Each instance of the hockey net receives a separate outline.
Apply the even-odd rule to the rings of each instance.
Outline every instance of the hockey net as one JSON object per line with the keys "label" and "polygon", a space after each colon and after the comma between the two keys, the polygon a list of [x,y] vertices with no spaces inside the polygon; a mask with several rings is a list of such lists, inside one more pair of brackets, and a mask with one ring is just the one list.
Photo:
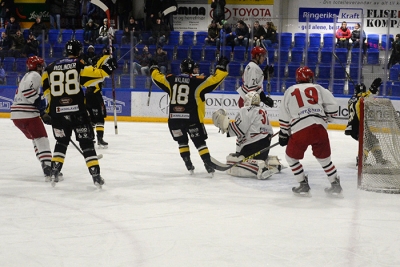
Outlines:
{"label": "hockey net", "polygon": [[385,193],[400,193],[400,119],[389,98],[380,98],[368,97],[361,99],[360,104],[359,151],[358,164],[358,187],[364,190]]}

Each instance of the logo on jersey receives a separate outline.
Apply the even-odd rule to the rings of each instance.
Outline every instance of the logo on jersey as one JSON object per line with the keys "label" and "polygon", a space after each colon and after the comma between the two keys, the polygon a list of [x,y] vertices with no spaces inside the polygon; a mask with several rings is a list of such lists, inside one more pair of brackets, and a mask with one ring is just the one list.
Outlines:
{"label": "logo on jersey", "polygon": [[181,106],[177,106],[173,107],[173,110],[176,112],[184,112],[185,111],[185,107]]}
{"label": "logo on jersey", "polygon": [[61,98],[59,101],[60,104],[63,105],[69,105],[74,101],[70,98]]}
{"label": "logo on jersey", "polygon": [[79,111],[79,109],[78,105],[72,105],[72,106],[56,107],[56,113],[61,113],[74,112]]}
{"label": "logo on jersey", "polygon": [[171,113],[170,116],[171,119],[190,119],[190,114],[186,113],[181,113],[179,114],[175,113]]}

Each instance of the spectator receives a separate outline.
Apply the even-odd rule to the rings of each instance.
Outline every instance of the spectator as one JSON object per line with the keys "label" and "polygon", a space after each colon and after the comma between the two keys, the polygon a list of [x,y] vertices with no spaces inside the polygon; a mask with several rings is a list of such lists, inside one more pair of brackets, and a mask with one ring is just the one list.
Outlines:
{"label": "spectator", "polygon": [[86,53],[82,55],[83,60],[87,63],[87,65],[95,66],[99,57],[96,55],[94,46],[93,45],[89,45]]}
{"label": "spectator", "polygon": [[225,21],[222,21],[223,25],[221,30],[220,33],[220,41],[222,44],[223,45],[227,45],[232,47],[233,49],[235,42],[234,44],[235,32],[232,31],[232,26],[231,28],[230,24]]}
{"label": "spectator", "polygon": [[22,51],[25,45],[26,41],[21,31],[22,30],[17,30],[16,34],[12,41],[12,45],[10,49],[10,56],[17,57],[15,58],[20,57]]}
{"label": "spectator", "polygon": [[129,44],[130,42],[130,33],[133,32],[133,45],[136,45],[139,39],[140,41],[141,39],[140,37],[141,31],[140,27],[137,21],[136,22],[133,16],[131,16],[127,25],[125,28],[128,28],[129,33],[128,35],[125,31],[124,34],[124,36],[122,38],[122,44]]}
{"label": "spectator", "polygon": [[388,64],[387,68],[389,69],[394,65],[400,63],[400,34],[396,34],[395,39],[396,40],[391,39],[392,41],[392,51]]}
{"label": "spectator", "polygon": [[366,37],[364,30],[363,30],[361,35],[361,27],[360,23],[356,23],[354,27],[354,29],[351,34],[351,39],[353,44],[353,48],[360,48],[360,43],[362,43],[362,48],[364,55],[366,54],[367,44],[365,43]]}
{"label": "spectator", "polygon": [[80,0],[80,8],[81,24],[83,29],[84,29],[86,25],[90,18],[89,15],[92,4],[91,5],[91,0]]}
{"label": "spectator", "polygon": [[128,21],[129,15],[132,10],[132,1],[122,0],[116,0],[116,4],[115,2],[116,7],[116,11],[118,15],[118,29],[123,29],[128,25]]}
{"label": "spectator", "polygon": [[0,85],[4,85],[6,82],[6,73],[3,67],[1,65],[0,68]]}
{"label": "spectator", "polygon": [[164,74],[164,76],[167,72],[168,67],[168,63],[167,52],[163,51],[161,46],[158,46],[156,52],[154,56],[154,60],[158,62],[158,66],[160,70],[160,72]]}
{"label": "spectator", "polygon": [[84,28],[84,43],[89,44],[93,44],[96,42],[97,32],[99,28],[99,25],[95,23],[94,23],[92,19],[89,19],[88,24],[87,22]]}
{"label": "spectator", "polygon": [[213,14],[212,13],[213,20],[214,20],[221,25],[222,25],[222,20],[225,20],[225,9],[226,1],[224,0],[212,0],[211,6]]}
{"label": "spectator", "polygon": [[48,6],[49,10],[50,25],[50,29],[56,29],[60,31],[61,29],[61,25],[60,20],[63,4],[63,0],[46,0],[46,6]]}
{"label": "spectator", "polygon": [[156,44],[161,46],[165,45],[168,41],[169,36],[170,34],[170,30],[165,24],[161,22],[161,18],[159,16],[156,20],[156,21],[155,25],[154,23],[151,30],[152,34],[149,38],[149,43],[152,44]]}
{"label": "spectator", "polygon": [[201,73],[200,75],[200,71],[199,64],[195,62],[193,65],[193,69],[192,76],[204,76],[204,73]]}
{"label": "spectator", "polygon": [[176,12],[177,8],[177,2],[174,0],[160,0],[161,4],[162,15],[164,19],[164,23],[169,27],[170,31],[174,31],[173,22],[173,16]]}
{"label": "spectator", "polygon": [[109,38],[113,39],[114,37],[114,30],[110,27],[108,25],[108,19],[106,18],[103,19],[103,24],[99,29],[99,37],[97,37],[96,42],[99,44],[109,45]]}
{"label": "spectator", "polygon": [[[30,28],[30,33],[32,33],[33,34],[35,38],[39,43],[46,38],[48,31],[48,29],[45,23],[43,22],[42,21],[40,16],[37,16],[35,21]],[[44,33],[44,37],[43,35]]]}
{"label": "spectator", "polygon": [[146,31],[150,31],[152,28],[153,24],[157,23],[156,22],[156,18],[160,17],[161,8],[161,4],[160,0],[146,0],[144,12],[146,13],[146,18],[145,27]]}
{"label": "spectator", "polygon": [[22,57],[28,57],[36,55],[37,57],[38,53],[39,43],[36,39],[34,35],[31,33],[30,33],[21,54]]}
{"label": "spectator", "polygon": [[2,61],[4,58],[9,56],[9,51],[12,45],[12,41],[11,40],[8,36],[6,32],[2,32],[1,34],[0,45],[0,57]]}
{"label": "spectator", "polygon": [[264,37],[264,40],[262,41],[265,48],[268,47],[272,47],[274,43],[277,43],[276,32],[276,26],[272,23],[274,22],[267,22],[265,26],[266,34]]}
{"label": "spectator", "polygon": [[139,71],[142,75],[149,75],[149,68],[150,60],[152,59],[152,55],[150,54],[148,50],[148,46],[144,46],[141,54],[137,54],[138,50],[135,46],[135,54],[134,71],[134,75],[138,75]]}
{"label": "spectator", "polygon": [[266,33],[265,29],[261,26],[260,27],[259,21],[255,21],[254,23],[253,30],[252,35],[253,33],[253,38],[254,46],[263,46],[263,41],[265,37]]}
{"label": "spectator", "polygon": [[10,17],[10,21],[7,23],[6,30],[7,34],[13,41],[13,39],[16,34],[17,30],[20,30],[21,28],[19,23],[17,22],[16,21],[14,16],[13,15]]}
{"label": "spectator", "polygon": [[205,39],[205,44],[208,45],[215,45],[218,49],[220,45],[220,30],[222,27],[213,19],[211,23],[209,24],[208,29],[208,35]]}
{"label": "spectator", "polygon": [[351,33],[349,29],[347,27],[347,23],[344,21],[343,21],[340,28],[336,31],[337,45],[340,48],[349,48],[349,40],[351,37]]}
{"label": "spectator", "polygon": [[11,16],[16,14],[15,5],[14,0],[1,0],[0,2],[0,6],[1,14],[0,12],[1,23],[1,27],[5,28],[6,25],[5,25],[9,20]]}
{"label": "spectator", "polygon": [[79,0],[67,0],[69,1],[64,1],[62,12],[63,16],[66,20],[66,28],[75,31],[75,19],[76,17],[79,13]]}
{"label": "spectator", "polygon": [[234,40],[235,44],[235,46],[243,46],[247,48],[249,39],[249,29],[245,22],[243,20],[239,20],[237,23],[237,27],[235,31],[236,36]]}

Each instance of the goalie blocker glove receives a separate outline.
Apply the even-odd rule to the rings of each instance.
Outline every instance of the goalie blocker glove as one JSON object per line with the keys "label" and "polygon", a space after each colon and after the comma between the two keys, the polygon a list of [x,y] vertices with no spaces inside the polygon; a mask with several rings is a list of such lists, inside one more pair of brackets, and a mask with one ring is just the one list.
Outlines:
{"label": "goalie blocker glove", "polygon": [[260,94],[260,99],[263,103],[269,107],[273,107],[274,103],[274,101],[269,97],[265,95],[264,91],[263,90]]}
{"label": "goalie blocker glove", "polygon": [[369,89],[369,90],[372,94],[376,94],[377,93],[379,88],[382,84],[382,79],[380,78],[376,78],[372,83]]}
{"label": "goalie blocker glove", "polygon": [[212,114],[212,120],[214,125],[218,128],[219,128],[222,134],[228,132],[229,120],[229,119],[225,110],[223,109],[219,109]]}
{"label": "goalie blocker glove", "polygon": [[105,71],[108,75],[111,75],[114,70],[117,69],[117,60],[115,58],[111,57],[109,57],[109,58],[105,60],[101,67],[101,69]]}
{"label": "goalie blocker glove", "polygon": [[222,56],[219,60],[216,66],[216,70],[217,69],[224,71],[227,71],[227,66],[229,63],[229,59],[224,56]]}
{"label": "goalie blocker glove", "polygon": [[149,63],[150,67],[149,69],[150,73],[150,76],[152,72],[157,69],[158,71],[159,69],[158,62],[156,60],[152,59],[151,58]]}
{"label": "goalie blocker glove", "polygon": [[286,146],[288,144],[289,136],[290,135],[283,133],[281,130],[279,133],[279,142],[280,146]]}
{"label": "goalie blocker glove", "polygon": [[265,77],[268,77],[268,74],[270,78],[273,75],[274,71],[274,67],[271,65],[266,65],[264,69],[263,68],[263,73]]}

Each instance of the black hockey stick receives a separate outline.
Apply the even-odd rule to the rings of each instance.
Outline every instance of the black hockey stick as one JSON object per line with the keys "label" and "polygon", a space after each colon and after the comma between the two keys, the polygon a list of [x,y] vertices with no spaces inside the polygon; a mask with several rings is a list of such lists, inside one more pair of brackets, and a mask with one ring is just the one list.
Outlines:
{"label": "black hockey stick", "polygon": [[352,82],[354,86],[356,86],[355,82],[354,82],[346,70],[345,66],[343,64],[336,54],[335,52],[332,52],[334,56],[339,62],[343,69],[348,79],[348,80]]}
{"label": "black hockey stick", "polygon": [[265,148],[239,161],[234,163],[235,164],[228,164],[222,163],[215,159],[216,158],[211,157],[211,161],[213,165],[213,168],[219,171],[225,171],[239,164],[255,157],[265,152],[278,145],[279,145],[279,142],[277,142]]}
{"label": "black hockey stick", "polygon": [[[70,139],[70,141],[79,152],[82,156],[84,156],[83,151],[79,148],[81,147],[78,147],[74,141]],[[97,154],[97,158],[99,159],[103,158],[103,155],[101,154]]]}
{"label": "black hockey stick", "polygon": [[149,106],[150,102],[151,95],[153,82],[151,78],[151,73],[150,75],[150,79],[151,79],[149,87],[149,90],[147,102],[147,106]]}

